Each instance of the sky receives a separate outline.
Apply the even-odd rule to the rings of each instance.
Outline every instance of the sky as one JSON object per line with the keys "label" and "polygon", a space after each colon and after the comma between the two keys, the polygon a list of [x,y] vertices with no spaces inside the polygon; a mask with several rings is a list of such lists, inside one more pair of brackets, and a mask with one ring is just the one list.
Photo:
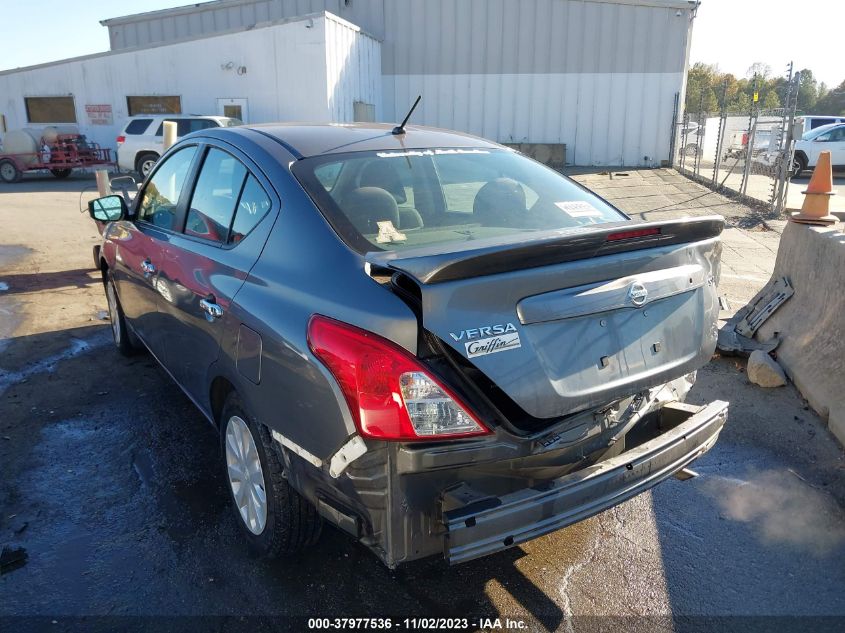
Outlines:
{"label": "sky", "polygon": [[842,60],[842,26],[845,21],[845,3],[840,0],[803,0],[799,2],[779,0],[702,0],[693,28],[690,62],[716,63],[723,72],[729,72],[740,78],[746,77],[747,69],[757,61],[770,65],[774,76],[785,74],[788,63],[793,60],[796,71],[809,67],[818,81],[824,81],[830,89],[845,81],[845,65]]}
{"label": "sky", "polygon": [[0,21],[0,70],[26,66],[109,50],[108,28],[98,24],[100,20],[137,13],[190,4],[190,0],[34,0],[7,0],[2,3],[2,17]]}
{"label": "sky", "polygon": [[[775,76],[782,73],[791,59],[798,69],[810,68],[818,79],[832,88],[845,80],[845,64],[841,63],[842,25],[845,20],[845,3],[840,0],[803,0],[799,2],[780,0],[703,0],[694,24],[690,62],[717,63],[722,70],[743,78],[752,63],[763,62],[770,65]],[[0,70],[35,64],[109,50],[107,29],[99,24],[99,20],[135,13],[190,4],[188,0],[15,0],[3,2],[3,17],[0,21],[0,38],[3,54],[0,58]]]}

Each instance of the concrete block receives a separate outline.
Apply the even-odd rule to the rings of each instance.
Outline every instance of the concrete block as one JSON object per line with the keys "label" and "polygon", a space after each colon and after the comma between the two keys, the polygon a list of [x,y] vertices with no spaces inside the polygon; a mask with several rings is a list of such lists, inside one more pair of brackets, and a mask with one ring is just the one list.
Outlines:
{"label": "concrete block", "polygon": [[566,145],[559,143],[502,143],[554,169],[560,170],[565,166],[566,150]]}
{"label": "concrete block", "polygon": [[781,306],[757,331],[758,340],[766,340],[778,333],[784,339],[777,351],[780,364],[810,405],[823,419],[827,420],[832,432],[845,444],[845,343],[845,254],[845,235],[841,231],[841,225],[830,227],[815,227],[788,222],[782,236],[772,277],[788,276],[795,290],[794,296]]}

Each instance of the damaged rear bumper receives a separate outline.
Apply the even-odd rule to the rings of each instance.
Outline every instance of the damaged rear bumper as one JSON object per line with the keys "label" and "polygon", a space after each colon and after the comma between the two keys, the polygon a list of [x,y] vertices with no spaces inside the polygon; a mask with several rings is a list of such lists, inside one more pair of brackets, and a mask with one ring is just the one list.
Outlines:
{"label": "damaged rear bumper", "polygon": [[677,472],[712,447],[727,418],[728,402],[716,401],[702,407],[673,403],[661,408],[652,437],[614,457],[546,483],[497,497],[474,496],[470,487],[450,494],[451,499],[466,499],[466,504],[443,510],[443,520],[447,529],[445,556],[452,565],[499,551],[535,538],[587,518],[624,501],[648,489]]}

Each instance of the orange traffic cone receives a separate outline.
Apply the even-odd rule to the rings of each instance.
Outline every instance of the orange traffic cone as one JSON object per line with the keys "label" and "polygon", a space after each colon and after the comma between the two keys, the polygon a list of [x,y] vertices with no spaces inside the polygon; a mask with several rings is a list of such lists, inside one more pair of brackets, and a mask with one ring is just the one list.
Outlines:
{"label": "orange traffic cone", "polygon": [[830,197],[834,195],[830,151],[822,151],[807,188],[803,193],[805,198],[800,212],[791,216],[792,221],[806,224],[819,225],[828,225],[837,222],[837,218],[829,213],[829,207]]}

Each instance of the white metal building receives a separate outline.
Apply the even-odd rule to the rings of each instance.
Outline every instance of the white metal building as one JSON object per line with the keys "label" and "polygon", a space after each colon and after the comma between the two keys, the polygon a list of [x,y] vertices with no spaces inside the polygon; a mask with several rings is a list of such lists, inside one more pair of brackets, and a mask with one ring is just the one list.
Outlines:
{"label": "white metal building", "polygon": [[[683,100],[692,23],[698,3],[681,0],[217,0],[205,3],[105,20],[113,52],[69,62],[77,70],[56,72],[75,79],[57,83],[44,67],[0,73],[0,114],[6,114],[9,127],[26,122],[22,97],[44,94],[74,94],[80,122],[90,101],[113,103],[115,120],[126,114],[127,95],[180,95],[182,112],[216,113],[225,97],[243,105],[244,117],[251,122],[299,119],[349,121],[355,119],[354,101],[381,120],[400,120],[418,93],[424,95],[413,122],[471,132],[499,142],[565,144],[567,163],[581,165],[657,165],[669,158],[674,108]],[[314,28],[303,34],[303,20],[283,21],[317,12]],[[310,92],[325,84],[326,98],[315,101]],[[111,76],[107,83],[92,78],[102,72]],[[223,37],[231,38],[232,48],[222,47]]]}
{"label": "white metal building", "polygon": [[223,114],[225,106],[237,105],[236,113],[253,122],[287,120],[353,121],[353,102],[375,104],[381,101],[380,43],[351,24],[326,12],[303,17],[269,22],[255,28],[238,27],[209,37],[192,37],[175,42],[116,51],[0,73],[0,113],[5,116],[7,130],[50,125],[75,125],[91,140],[112,148],[127,115],[160,112]]}

